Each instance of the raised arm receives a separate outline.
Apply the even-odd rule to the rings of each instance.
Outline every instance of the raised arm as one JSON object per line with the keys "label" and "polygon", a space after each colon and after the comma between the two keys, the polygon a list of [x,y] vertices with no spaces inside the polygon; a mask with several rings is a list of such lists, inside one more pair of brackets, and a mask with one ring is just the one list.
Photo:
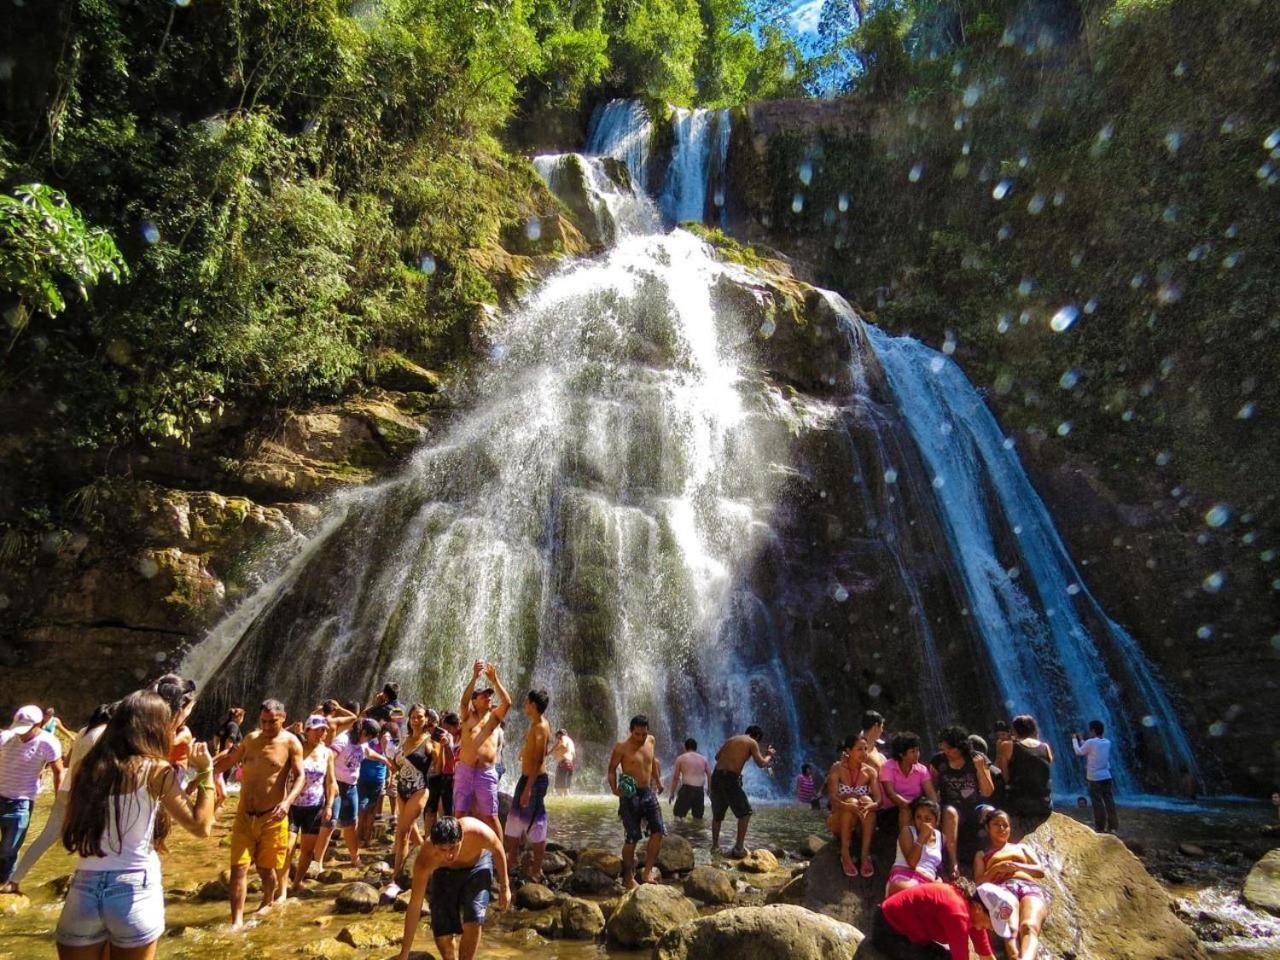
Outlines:
{"label": "raised arm", "polygon": [[990,797],[994,793],[995,787],[990,768],[990,762],[983,754],[974,753],[974,763],[979,792],[982,797]]}
{"label": "raised arm", "polygon": [[1087,756],[1090,751],[1087,742],[1080,741],[1077,735],[1073,734],[1071,740],[1074,753],[1078,756]]}
{"label": "raised arm", "polygon": [[476,660],[473,664],[473,674],[470,681],[464,690],[461,701],[459,716],[465,719],[468,715],[470,711],[473,692],[484,668],[484,661],[480,660]]}
{"label": "raised arm", "polygon": [[501,720],[506,717],[512,704],[511,697],[499,678],[495,664],[488,664],[486,671],[486,676],[493,684],[496,692],[501,701],[491,712]]}

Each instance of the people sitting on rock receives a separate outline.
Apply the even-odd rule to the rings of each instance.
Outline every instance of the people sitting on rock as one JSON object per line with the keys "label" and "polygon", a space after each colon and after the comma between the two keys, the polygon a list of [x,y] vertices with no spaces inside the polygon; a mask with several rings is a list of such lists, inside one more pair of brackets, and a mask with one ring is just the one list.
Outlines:
{"label": "people sitting on rock", "polygon": [[996,764],[1005,780],[1006,808],[1013,816],[1026,821],[1029,828],[1047,818],[1052,810],[1052,768],[1054,757],[1050,746],[1038,739],[1038,726],[1033,716],[1020,714],[1012,719],[1013,737],[997,746]]}
{"label": "people sitting on rock", "polygon": [[[842,866],[845,876],[870,878],[875,874],[871,856],[871,845],[875,827],[876,812],[881,800],[880,786],[876,768],[868,760],[870,746],[865,735],[856,735],[846,738],[840,762],[832,770],[828,777],[828,787],[831,813],[828,819],[828,827],[840,842]],[[851,850],[852,839],[857,832],[861,839],[861,853],[860,870],[854,866]]]}
{"label": "people sitting on rock", "polygon": [[939,735],[940,752],[933,757],[930,764],[939,802],[943,809],[942,828],[949,876],[958,875],[958,844],[963,836],[967,844],[976,839],[978,824],[976,813],[978,805],[991,796],[995,790],[988,760],[982,753],[974,754],[967,730],[959,726],[950,726]]}
{"label": "people sitting on rock", "polygon": [[879,778],[882,796],[881,810],[893,811],[898,831],[912,822],[912,804],[922,796],[937,803],[938,798],[929,767],[920,762],[921,749],[919,736],[913,732],[903,731],[894,735],[891,742],[891,758],[879,768]]}
{"label": "people sitting on rock", "polygon": [[679,820],[690,814],[698,821],[704,818],[706,789],[712,774],[712,768],[708,759],[699,753],[696,740],[689,738],[684,741],[685,752],[674,761],[671,785],[672,815]]}
{"label": "people sitting on rock", "polygon": [[548,691],[539,689],[529,691],[524,704],[524,713],[530,724],[520,754],[521,774],[516,784],[505,826],[505,840],[508,859],[513,870],[517,865],[522,844],[527,843],[531,852],[529,880],[540,883],[543,879],[542,868],[548,836],[548,818],[545,801],[550,782],[544,768],[551,736],[550,725],[544,715],[549,703]]}
{"label": "people sitting on rock", "polygon": [[567,796],[572,786],[572,781],[576,760],[576,745],[565,729],[561,728],[555,731],[555,739],[550,749],[550,755],[555,765],[554,789],[558,796]]}
{"label": "people sitting on rock", "polygon": [[987,930],[1007,939],[1011,937],[1017,922],[1017,901],[1009,892],[990,884],[979,886],[964,878],[957,878],[951,882],[918,884],[902,890],[885,899],[877,908],[873,918],[870,938],[872,945],[890,960],[970,960],[970,943],[980,960],[995,960]]}
{"label": "people sitting on rock", "polygon": [[433,825],[427,841],[420,849],[414,863],[411,892],[405,917],[400,960],[409,960],[425,897],[429,902],[432,933],[442,960],[473,960],[478,950],[491,896],[490,889],[496,875],[499,892],[499,910],[507,910],[510,904],[507,857],[500,837],[478,818],[467,817],[457,818],[445,815],[438,818]]}
{"label": "people sitting on rock", "polygon": [[[624,827],[624,844],[622,848],[622,881],[629,888],[651,881],[666,830],[658,798],[663,789],[655,739],[649,732],[649,719],[643,714],[630,718],[629,736],[615,745],[608,762],[607,778],[612,793],[619,798],[619,815]],[[644,867],[638,882],[635,877],[635,847],[646,833],[648,837]]]}
{"label": "people sitting on rock", "polygon": [[1005,935],[1006,940],[1017,940],[1010,952],[1011,960],[1034,960],[1037,954],[1041,929],[1050,904],[1050,896],[1041,882],[1045,876],[1045,869],[1040,862],[1033,847],[1028,844],[1011,842],[1012,820],[1006,811],[989,808],[982,813],[981,822],[986,828],[988,839],[987,848],[976,853],[974,863],[974,881],[980,884],[996,884],[1017,898],[1019,920],[1014,926],[1016,937]]}
{"label": "people sitting on rock", "polygon": [[794,791],[796,802],[803,806],[807,806],[815,810],[819,809],[819,802],[818,783],[812,774],[812,766],[805,762],[795,780]]}
{"label": "people sitting on rock", "polygon": [[727,810],[731,809],[737,821],[736,841],[729,856],[740,858],[746,855],[745,841],[750,819],[753,811],[744,789],[742,772],[748,760],[752,760],[761,768],[769,768],[777,754],[772,744],[762,753],[760,743],[764,736],[763,728],[754,724],[747,727],[744,734],[729,737],[716,754],[716,764],[711,780],[710,796],[712,809],[712,851],[717,854],[720,849],[720,830]]}
{"label": "people sitting on rock", "polygon": [[1109,764],[1111,749],[1111,741],[1104,737],[1105,728],[1101,720],[1091,720],[1088,725],[1089,736],[1086,740],[1078,734],[1072,734],[1073,753],[1086,759],[1086,777],[1093,813],[1094,827],[1097,832],[1114,833],[1118,828],[1118,817],[1115,806],[1112,775]]}
{"label": "people sitting on rock", "polygon": [[886,897],[913,886],[937,881],[943,864],[942,836],[939,830],[940,808],[936,801],[922,795],[911,804],[910,811],[912,822],[902,827],[898,839],[897,854],[886,885]]}

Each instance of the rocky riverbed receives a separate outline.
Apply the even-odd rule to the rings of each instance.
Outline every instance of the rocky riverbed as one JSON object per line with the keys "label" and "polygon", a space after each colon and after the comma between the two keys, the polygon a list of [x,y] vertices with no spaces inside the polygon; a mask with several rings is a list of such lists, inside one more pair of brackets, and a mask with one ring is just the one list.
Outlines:
{"label": "rocky riverbed", "polygon": [[[883,879],[849,882],[825,867],[835,851],[827,849],[818,814],[790,806],[761,806],[752,825],[752,856],[740,862],[709,857],[706,824],[675,823],[662,860],[663,887],[627,898],[617,882],[619,833],[612,803],[602,796],[550,800],[554,836],[562,843],[548,855],[547,886],[529,885],[517,890],[511,912],[491,914],[482,957],[575,959],[643,955],[672,960],[728,955],[733,943],[743,944],[735,957],[876,957],[845,921],[862,925]],[[1045,936],[1049,959],[1197,960],[1207,956],[1244,960],[1280,957],[1280,920],[1242,902],[1244,877],[1273,841],[1259,835],[1263,814],[1252,807],[1125,810],[1126,842],[1141,862],[1113,838],[1100,838],[1061,814],[1039,829],[1034,838],[1062,876]],[[375,844],[359,870],[336,858],[308,892],[254,922],[243,934],[229,932],[222,877],[230,819],[228,808],[208,842],[175,835],[165,861],[168,931],[160,956],[206,960],[237,956],[369,959],[393,956],[399,943],[406,895],[390,906],[371,906],[390,871],[374,864],[390,852],[384,840]],[[54,851],[39,864],[25,884],[29,900],[0,897],[0,959],[55,957],[52,934],[61,906],[61,880],[72,868],[71,858]],[[423,925],[419,938],[420,956],[435,956]],[[48,804],[41,803],[34,830],[42,823]]]}

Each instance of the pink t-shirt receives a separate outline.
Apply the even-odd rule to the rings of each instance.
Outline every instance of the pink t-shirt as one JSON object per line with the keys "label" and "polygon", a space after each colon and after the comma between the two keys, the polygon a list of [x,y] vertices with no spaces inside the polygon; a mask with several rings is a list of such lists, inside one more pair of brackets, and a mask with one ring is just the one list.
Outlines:
{"label": "pink t-shirt", "polygon": [[[901,798],[909,802],[913,801],[924,793],[924,784],[931,782],[931,775],[927,767],[920,763],[913,764],[908,774],[903,774],[898,762],[891,759],[884,763],[880,769],[879,776],[882,785],[889,784]],[[886,809],[894,806],[894,802],[889,797],[887,791],[883,791],[881,807]]]}

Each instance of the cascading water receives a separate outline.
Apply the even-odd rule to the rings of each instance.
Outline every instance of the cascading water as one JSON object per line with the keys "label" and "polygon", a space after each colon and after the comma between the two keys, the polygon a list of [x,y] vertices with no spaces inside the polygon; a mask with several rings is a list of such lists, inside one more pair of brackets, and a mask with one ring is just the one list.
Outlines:
{"label": "cascading water", "polygon": [[[1014,451],[1012,443],[955,362],[909,337],[892,338],[872,327],[870,336],[902,415],[932,475],[938,505],[962,576],[966,595],[1010,714],[1029,712],[1037,718],[1043,738],[1062,751],[1073,731],[1082,731],[1090,719],[1101,719],[1119,748],[1111,761],[1118,789],[1129,794],[1142,787],[1131,768],[1145,736],[1133,724],[1135,716],[1162,753],[1153,766],[1198,771],[1197,761],[1175,712],[1152,667],[1132,637],[1108,617],[1086,587]],[[1083,784],[1079,764],[1062,755],[1054,765],[1055,789],[1079,791]]]}
{"label": "cascading water", "polygon": [[653,126],[647,109],[640,101],[615,99],[596,108],[590,124],[584,152],[591,156],[610,156],[625,162],[633,180],[640,190],[647,192],[651,189],[649,170],[653,136]]}

